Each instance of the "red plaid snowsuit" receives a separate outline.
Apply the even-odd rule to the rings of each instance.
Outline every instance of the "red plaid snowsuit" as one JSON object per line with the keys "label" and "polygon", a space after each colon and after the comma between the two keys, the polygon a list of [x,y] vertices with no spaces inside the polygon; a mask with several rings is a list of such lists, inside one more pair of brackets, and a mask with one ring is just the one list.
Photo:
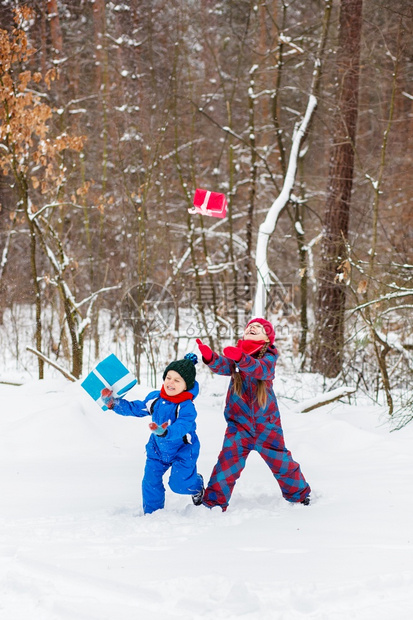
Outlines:
{"label": "red plaid snowsuit", "polygon": [[[300,466],[292,458],[291,454],[285,447],[278,406],[272,385],[278,354],[274,346],[270,346],[261,359],[243,353],[241,360],[236,362],[215,353],[208,365],[213,372],[223,375],[230,375],[237,367],[242,376],[242,396],[237,396],[234,391],[232,378],[229,386],[224,413],[228,425],[225,433],[223,446],[205,492],[203,502],[207,507],[219,506],[226,511],[235,484],[245,466],[247,458],[251,450],[257,450],[268,465],[279,484],[284,498],[291,502],[300,502],[310,494],[311,489],[301,473]],[[266,382],[267,402],[262,410],[259,405],[256,394],[258,378]]]}

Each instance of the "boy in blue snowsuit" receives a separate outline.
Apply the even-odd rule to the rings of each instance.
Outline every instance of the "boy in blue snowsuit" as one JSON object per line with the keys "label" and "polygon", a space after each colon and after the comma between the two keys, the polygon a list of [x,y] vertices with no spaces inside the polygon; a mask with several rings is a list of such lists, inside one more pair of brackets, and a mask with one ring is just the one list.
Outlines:
{"label": "boy in blue snowsuit", "polygon": [[164,507],[165,499],[165,488],[162,479],[167,470],[171,469],[169,484],[172,491],[179,494],[192,495],[192,500],[195,505],[201,505],[204,489],[202,476],[197,473],[197,461],[200,449],[200,444],[197,436],[195,419],[197,414],[193,401],[199,393],[199,384],[195,381],[197,356],[190,352],[181,360],[174,361],[167,366],[163,375],[164,382],[161,389],[149,393],[143,401],[138,400],[130,402],[121,398],[113,398],[112,393],[105,388],[102,392],[102,397],[108,407],[119,415],[141,417],[152,415],[152,421],[149,426],[152,432],[146,447],[147,458],[142,482],[143,510],[146,515]]}

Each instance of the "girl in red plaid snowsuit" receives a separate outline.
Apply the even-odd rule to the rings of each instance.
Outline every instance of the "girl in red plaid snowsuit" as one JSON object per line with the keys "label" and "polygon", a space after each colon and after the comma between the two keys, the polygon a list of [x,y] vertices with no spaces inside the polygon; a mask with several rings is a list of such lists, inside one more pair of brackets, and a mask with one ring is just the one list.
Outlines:
{"label": "girl in red plaid snowsuit", "polygon": [[251,450],[256,450],[269,466],[281,489],[283,497],[290,502],[308,504],[311,489],[301,473],[299,464],[295,462],[285,446],[278,407],[272,385],[278,353],[273,344],[275,337],[273,326],[263,318],[254,318],[247,325],[243,339],[238,342],[236,347],[225,347],[222,357],[211,350],[208,346],[197,340],[204,361],[214,373],[231,376],[224,413],[228,425],[225,433],[223,445],[204,495],[203,504],[208,507],[220,506],[224,512],[227,507],[235,484],[245,466],[247,458]]}

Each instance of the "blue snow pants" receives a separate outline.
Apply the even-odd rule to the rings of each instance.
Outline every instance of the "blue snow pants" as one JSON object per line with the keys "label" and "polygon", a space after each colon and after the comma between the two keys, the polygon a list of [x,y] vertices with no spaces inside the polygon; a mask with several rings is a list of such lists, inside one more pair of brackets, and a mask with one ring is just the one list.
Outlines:
{"label": "blue snow pants", "polygon": [[164,507],[165,501],[165,487],[163,483],[163,476],[171,468],[168,484],[171,490],[176,493],[186,495],[193,495],[199,492],[203,486],[202,477],[198,474],[196,465],[200,449],[199,439],[193,437],[193,443],[189,444],[182,443],[181,447],[173,454],[157,450],[157,446],[150,441],[146,447],[147,457],[142,484],[143,510],[146,515]]}

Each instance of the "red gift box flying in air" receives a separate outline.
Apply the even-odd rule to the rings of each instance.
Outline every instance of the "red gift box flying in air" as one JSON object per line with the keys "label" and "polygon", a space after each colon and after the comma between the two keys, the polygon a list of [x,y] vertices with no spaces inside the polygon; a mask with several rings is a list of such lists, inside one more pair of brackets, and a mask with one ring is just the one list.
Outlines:
{"label": "red gift box flying in air", "polygon": [[210,191],[203,189],[196,189],[193,201],[194,209],[188,209],[189,213],[193,214],[197,213],[204,215],[220,218],[224,218],[226,216],[227,206],[227,201],[225,195],[220,193]]}

